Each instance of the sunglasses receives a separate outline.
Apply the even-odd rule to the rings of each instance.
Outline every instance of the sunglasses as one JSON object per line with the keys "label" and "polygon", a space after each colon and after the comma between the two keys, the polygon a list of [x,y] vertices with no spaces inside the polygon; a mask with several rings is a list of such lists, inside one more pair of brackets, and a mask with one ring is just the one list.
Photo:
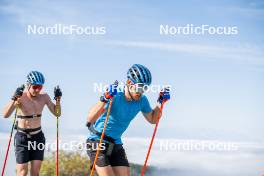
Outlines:
{"label": "sunglasses", "polygon": [[32,89],[37,90],[37,89],[40,90],[43,88],[43,85],[32,85],[32,87],[31,85]]}

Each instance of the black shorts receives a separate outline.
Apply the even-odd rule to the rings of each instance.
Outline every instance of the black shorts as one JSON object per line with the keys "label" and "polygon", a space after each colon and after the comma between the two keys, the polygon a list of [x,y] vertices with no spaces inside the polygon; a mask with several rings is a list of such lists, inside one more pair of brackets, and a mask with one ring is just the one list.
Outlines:
{"label": "black shorts", "polygon": [[42,161],[44,157],[45,143],[45,137],[42,131],[38,133],[30,136],[30,137],[26,134],[21,132],[17,132],[15,135],[14,139],[15,151],[16,161],[19,165],[20,164],[26,163],[33,160],[40,160]]}
{"label": "black shorts", "polygon": [[[124,166],[129,167],[129,163],[124,149],[122,144],[113,144],[112,148],[108,143],[104,143],[105,147],[105,149],[101,148],[99,155],[97,160],[96,165],[100,167],[110,166],[114,167],[115,166]],[[91,167],[92,167],[95,157],[96,153],[96,149],[99,144],[99,141],[92,141],[88,139],[87,142],[87,153],[90,159]]]}

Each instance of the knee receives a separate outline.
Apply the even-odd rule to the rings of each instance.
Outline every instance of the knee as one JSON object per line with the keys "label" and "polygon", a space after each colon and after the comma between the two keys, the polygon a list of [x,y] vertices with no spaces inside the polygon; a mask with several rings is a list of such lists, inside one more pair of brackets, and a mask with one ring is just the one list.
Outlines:
{"label": "knee", "polygon": [[18,168],[17,171],[17,176],[27,176],[28,170],[26,167],[20,167],[22,168]]}

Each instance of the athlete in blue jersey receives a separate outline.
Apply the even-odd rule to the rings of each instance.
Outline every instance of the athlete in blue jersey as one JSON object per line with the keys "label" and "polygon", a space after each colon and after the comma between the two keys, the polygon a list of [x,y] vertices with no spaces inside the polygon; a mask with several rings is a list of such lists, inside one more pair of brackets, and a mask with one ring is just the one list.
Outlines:
{"label": "athlete in blue jersey", "polygon": [[88,115],[87,124],[90,131],[87,141],[87,152],[92,164],[94,162],[96,151],[104,126],[104,124],[110,99],[114,99],[112,105],[105,133],[104,142],[100,149],[100,151],[97,162],[95,167],[97,172],[100,176],[129,176],[130,174],[129,163],[127,159],[125,151],[122,145],[121,135],[122,135],[128,127],[130,123],[135,117],[141,111],[148,122],[152,124],[156,123],[158,119],[158,115],[160,111],[160,106],[163,101],[169,100],[170,96],[168,88],[164,90],[159,94],[158,101],[158,105],[153,109],[152,109],[146,96],[143,95],[145,87],[150,85],[152,80],[151,73],[145,66],[139,64],[135,64],[127,71],[127,80],[125,88],[121,92],[117,88],[117,84],[112,84],[100,99],[100,100],[96,105],[92,107]]}

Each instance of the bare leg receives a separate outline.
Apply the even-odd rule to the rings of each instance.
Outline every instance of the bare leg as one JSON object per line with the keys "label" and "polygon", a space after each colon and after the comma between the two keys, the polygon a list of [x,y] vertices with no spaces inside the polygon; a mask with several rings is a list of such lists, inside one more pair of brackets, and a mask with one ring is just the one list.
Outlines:
{"label": "bare leg", "polygon": [[39,176],[39,174],[41,167],[42,161],[40,160],[32,160],[31,163],[31,171],[30,169],[31,176]]}
{"label": "bare leg", "polygon": [[28,163],[24,163],[22,164],[16,164],[16,168],[17,170],[16,175],[19,176],[27,176],[28,170]]}
{"label": "bare leg", "polygon": [[112,168],[114,172],[115,176],[130,176],[130,168],[126,166],[114,166],[116,167],[112,167]]}
{"label": "bare leg", "polygon": [[99,176],[115,176],[114,172],[113,171],[111,166],[107,166],[103,167],[95,166],[97,172]]}

